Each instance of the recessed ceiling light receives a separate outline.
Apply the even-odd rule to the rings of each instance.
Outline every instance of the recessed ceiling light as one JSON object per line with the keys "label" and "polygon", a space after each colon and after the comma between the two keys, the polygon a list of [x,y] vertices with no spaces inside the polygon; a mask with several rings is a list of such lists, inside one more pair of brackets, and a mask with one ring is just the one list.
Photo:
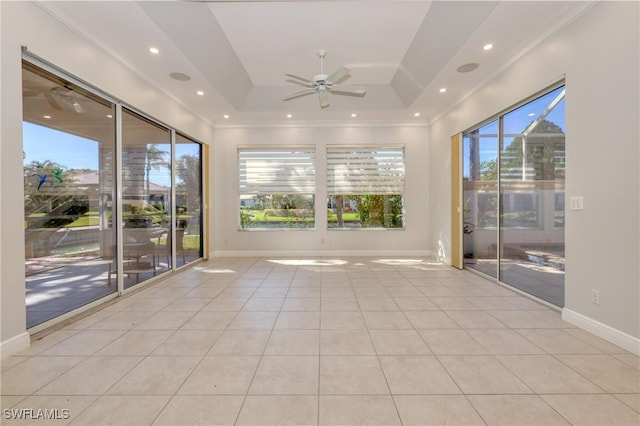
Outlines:
{"label": "recessed ceiling light", "polygon": [[493,44],[489,43],[483,46],[483,50],[491,50],[493,48]]}
{"label": "recessed ceiling light", "polygon": [[457,72],[461,73],[465,73],[470,72],[475,70],[479,67],[479,63],[473,62],[471,63],[463,64],[457,68]]}
{"label": "recessed ceiling light", "polygon": [[43,118],[48,119],[52,118],[51,117],[50,115],[44,115]]}
{"label": "recessed ceiling light", "polygon": [[448,90],[447,89],[443,87],[444,88],[440,88],[439,91],[440,93],[444,93]]}
{"label": "recessed ceiling light", "polygon": [[150,47],[149,50],[150,53],[155,54],[159,54],[159,49],[155,47]]}
{"label": "recessed ceiling light", "polygon": [[168,75],[172,78],[179,81],[188,81],[192,78],[188,75],[183,73],[177,72],[173,72]]}
{"label": "recessed ceiling light", "polygon": [[199,89],[196,93],[198,94],[196,95],[203,96],[204,94],[204,92],[200,90]]}
{"label": "recessed ceiling light", "polygon": [[292,114],[287,114],[286,117],[288,118],[292,118]]}
{"label": "recessed ceiling light", "polygon": [[419,117],[420,115],[419,111],[418,113],[417,111],[415,114],[414,112],[414,117]]}
{"label": "recessed ceiling light", "polygon": [[111,118],[114,117],[110,114],[106,115],[107,118]]}
{"label": "recessed ceiling light", "polygon": [[351,116],[353,118],[357,117],[357,114],[356,113],[352,113]]}
{"label": "recessed ceiling light", "polygon": [[231,117],[227,114],[225,114],[224,113],[223,118],[228,119]]}

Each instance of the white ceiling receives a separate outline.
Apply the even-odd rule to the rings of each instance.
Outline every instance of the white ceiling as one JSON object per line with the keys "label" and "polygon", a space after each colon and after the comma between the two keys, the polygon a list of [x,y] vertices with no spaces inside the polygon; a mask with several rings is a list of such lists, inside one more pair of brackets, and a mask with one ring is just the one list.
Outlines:
{"label": "white ceiling", "polygon": [[[275,1],[55,1],[39,3],[59,19],[102,47],[127,66],[210,123],[284,121],[286,114],[293,114],[292,121],[348,120],[352,112],[361,120],[429,122],[458,103],[536,44],[586,9],[592,2],[526,1],[409,1],[395,0],[309,1]],[[368,92],[363,98],[331,95],[329,108],[321,109],[315,95],[283,102],[284,97],[303,88],[286,81],[286,72],[309,78],[320,72],[318,49],[327,49],[324,71],[330,73],[341,66],[351,68],[351,77],[343,84],[365,86]],[[456,72],[456,67],[469,62],[480,63],[478,70],[464,74]],[[168,77],[172,71],[190,75],[191,81],[181,82]],[[153,56],[148,50],[153,45],[161,51]],[[488,51],[482,50],[488,42],[495,47]],[[204,90],[205,96],[196,95],[197,90]]]}

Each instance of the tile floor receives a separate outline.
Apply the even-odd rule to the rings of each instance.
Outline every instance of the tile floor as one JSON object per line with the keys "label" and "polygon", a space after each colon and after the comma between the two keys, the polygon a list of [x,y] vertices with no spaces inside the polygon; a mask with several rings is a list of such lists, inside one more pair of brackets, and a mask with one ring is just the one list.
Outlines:
{"label": "tile floor", "polygon": [[[342,258],[337,259],[253,258],[222,258],[204,262],[155,284],[32,344],[28,350],[2,362],[2,424],[143,425],[286,425],[561,425],[640,425],[640,358],[562,321],[558,313],[466,271],[460,271],[423,259]],[[48,414],[58,420],[41,419]],[[28,419],[11,418],[20,414]]]}

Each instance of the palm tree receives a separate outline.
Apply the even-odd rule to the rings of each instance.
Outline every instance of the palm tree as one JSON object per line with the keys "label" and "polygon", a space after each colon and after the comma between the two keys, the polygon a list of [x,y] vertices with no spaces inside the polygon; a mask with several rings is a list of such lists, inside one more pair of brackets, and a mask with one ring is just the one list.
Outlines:
{"label": "palm tree", "polygon": [[170,153],[160,149],[157,144],[149,144],[146,150],[145,171],[146,193],[149,196],[150,188],[150,172],[152,169],[159,170],[163,168],[170,168],[170,161],[166,161],[166,156]]}

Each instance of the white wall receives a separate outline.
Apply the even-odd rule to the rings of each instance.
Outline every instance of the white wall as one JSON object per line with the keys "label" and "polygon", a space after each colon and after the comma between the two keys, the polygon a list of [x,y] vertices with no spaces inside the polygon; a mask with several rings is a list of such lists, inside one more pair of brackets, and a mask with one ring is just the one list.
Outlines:
{"label": "white wall", "polygon": [[[356,255],[372,254],[427,255],[428,219],[426,215],[428,208],[428,129],[423,126],[345,125],[331,126],[284,125],[279,127],[217,127],[214,136],[212,173],[214,185],[213,194],[213,255],[331,255],[347,254]],[[405,144],[405,218],[406,230],[326,230],[326,162],[324,156],[327,144]],[[237,146],[255,144],[276,145],[291,145],[310,144],[316,147],[316,230],[239,230],[238,173]]]}
{"label": "white wall", "polygon": [[143,78],[130,72],[123,64],[58,21],[34,3],[20,2],[0,2],[1,35],[0,116],[0,177],[1,189],[0,230],[0,347],[3,357],[30,344],[26,329],[24,265],[24,231],[21,225],[23,221],[22,152],[22,119],[21,46],[27,46],[29,51],[96,87],[155,118],[205,143],[211,143],[213,132],[211,127],[191,114],[183,107],[145,82]]}
{"label": "white wall", "polygon": [[[601,2],[540,44],[506,70],[432,125],[430,129],[431,153],[430,164],[431,224],[430,243],[433,251],[442,243],[448,261],[450,257],[450,177],[450,136],[469,128],[531,95],[565,75],[567,92],[566,105],[566,197],[584,195],[584,211],[566,211],[566,288],[564,317],[608,338],[638,346],[640,331],[640,242],[639,119],[640,74],[639,69],[639,2]],[[600,290],[600,305],[591,304],[591,288]]]}

